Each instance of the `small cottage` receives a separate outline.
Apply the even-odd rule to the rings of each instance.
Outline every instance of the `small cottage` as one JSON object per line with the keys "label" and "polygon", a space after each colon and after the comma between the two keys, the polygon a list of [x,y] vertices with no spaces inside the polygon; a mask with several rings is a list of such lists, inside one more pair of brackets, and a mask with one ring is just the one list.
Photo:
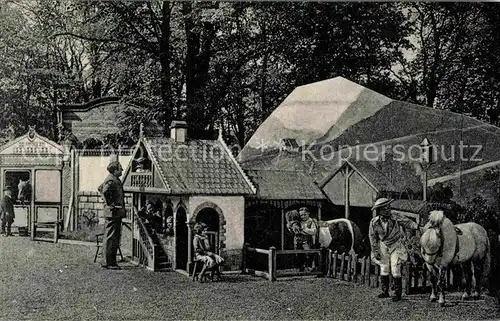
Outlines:
{"label": "small cottage", "polygon": [[125,191],[132,194],[133,214],[133,235],[132,254],[134,262],[153,270],[160,270],[171,264],[174,270],[189,274],[194,256],[192,249],[192,228],[196,222],[203,222],[209,226],[209,234],[214,251],[226,259],[225,269],[236,270],[240,269],[242,250],[244,243],[244,222],[245,196],[255,194],[256,190],[252,183],[241,168],[220,135],[217,140],[191,140],[187,135],[187,123],[180,121],[173,121],[171,125],[171,138],[166,138],[141,136],[123,176],[124,187]]}

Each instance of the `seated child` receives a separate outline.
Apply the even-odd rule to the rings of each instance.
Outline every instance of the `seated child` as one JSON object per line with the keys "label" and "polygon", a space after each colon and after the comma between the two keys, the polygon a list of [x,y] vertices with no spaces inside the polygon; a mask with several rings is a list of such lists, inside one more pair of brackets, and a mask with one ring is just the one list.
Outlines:
{"label": "seated child", "polygon": [[210,251],[211,245],[207,236],[205,232],[208,230],[208,226],[203,223],[198,223],[192,228],[195,235],[193,239],[193,246],[195,254],[195,259],[199,261],[203,262],[203,267],[199,275],[200,282],[203,282],[203,278],[205,273],[208,268],[212,273],[211,278],[213,281],[214,273],[217,273],[219,280],[221,277],[219,266],[225,261],[222,257]]}

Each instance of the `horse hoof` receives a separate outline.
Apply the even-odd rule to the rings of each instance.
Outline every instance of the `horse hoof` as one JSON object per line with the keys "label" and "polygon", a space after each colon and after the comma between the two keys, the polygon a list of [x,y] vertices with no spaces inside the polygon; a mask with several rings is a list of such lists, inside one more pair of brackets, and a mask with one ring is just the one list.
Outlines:
{"label": "horse hoof", "polygon": [[445,303],[443,302],[441,302],[439,303],[440,307],[444,307],[445,305]]}

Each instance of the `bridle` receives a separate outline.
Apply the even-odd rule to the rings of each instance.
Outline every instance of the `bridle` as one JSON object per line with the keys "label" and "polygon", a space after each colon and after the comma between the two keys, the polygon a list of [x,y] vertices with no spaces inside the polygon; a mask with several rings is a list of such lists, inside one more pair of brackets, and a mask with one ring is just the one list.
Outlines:
{"label": "bridle", "polygon": [[[441,228],[436,226],[428,229],[433,229],[437,231],[436,235],[440,240],[440,245],[438,249],[435,252],[431,253],[426,252],[423,246],[421,246],[422,255],[423,254],[429,256],[436,256],[442,254],[442,250],[444,246],[444,240]],[[457,234],[456,241],[454,257],[452,258],[455,258],[460,250],[459,241],[458,235]]]}
{"label": "bridle", "polygon": [[436,230],[436,234],[440,241],[440,245],[438,249],[434,252],[431,253],[427,252],[426,251],[422,245],[421,247],[422,253],[429,256],[435,256],[442,253],[443,246],[444,242],[444,240],[442,236],[442,232],[440,227],[432,227],[428,229],[432,229]]}

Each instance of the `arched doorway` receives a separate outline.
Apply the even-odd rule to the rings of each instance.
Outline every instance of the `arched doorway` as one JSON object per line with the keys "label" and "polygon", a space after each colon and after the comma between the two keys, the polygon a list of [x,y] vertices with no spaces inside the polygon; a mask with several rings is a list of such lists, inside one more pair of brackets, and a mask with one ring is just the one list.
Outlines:
{"label": "arched doorway", "polygon": [[211,208],[203,208],[197,213],[195,221],[197,223],[202,222],[208,226],[208,235],[213,252],[218,253],[220,252],[219,237],[220,239],[220,224],[219,213],[215,209]]}
{"label": "arched doorway", "polygon": [[188,254],[188,228],[186,222],[187,220],[186,211],[183,207],[179,207],[176,212],[175,222],[176,250],[176,269],[187,270]]}

